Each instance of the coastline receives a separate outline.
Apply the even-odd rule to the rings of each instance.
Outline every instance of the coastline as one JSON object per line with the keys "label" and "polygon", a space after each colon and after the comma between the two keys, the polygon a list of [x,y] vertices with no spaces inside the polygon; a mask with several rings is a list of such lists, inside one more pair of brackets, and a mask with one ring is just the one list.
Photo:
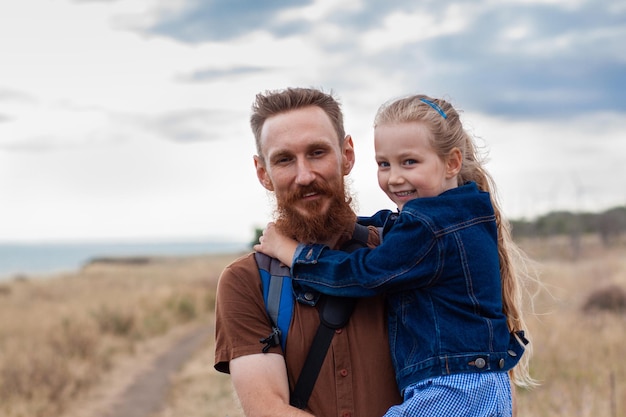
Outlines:
{"label": "coastline", "polygon": [[63,274],[77,272],[94,261],[103,261],[128,263],[133,262],[146,262],[159,258],[182,258],[195,256],[219,254],[233,254],[250,250],[248,243],[238,242],[196,241],[188,241],[166,242],[78,243],[0,243],[0,283],[16,279],[37,278],[47,278]]}

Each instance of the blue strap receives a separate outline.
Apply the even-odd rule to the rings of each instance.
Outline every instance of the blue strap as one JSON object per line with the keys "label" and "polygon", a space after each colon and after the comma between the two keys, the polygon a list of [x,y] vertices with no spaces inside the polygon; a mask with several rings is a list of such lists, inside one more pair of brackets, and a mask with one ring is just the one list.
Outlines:
{"label": "blue strap", "polygon": [[292,316],[294,301],[291,278],[289,268],[281,264],[278,260],[257,252],[255,258],[260,272],[263,289],[263,295],[266,308],[271,321],[273,333],[261,342],[266,344],[263,351],[265,352],[271,347],[280,343],[285,352],[287,335]]}

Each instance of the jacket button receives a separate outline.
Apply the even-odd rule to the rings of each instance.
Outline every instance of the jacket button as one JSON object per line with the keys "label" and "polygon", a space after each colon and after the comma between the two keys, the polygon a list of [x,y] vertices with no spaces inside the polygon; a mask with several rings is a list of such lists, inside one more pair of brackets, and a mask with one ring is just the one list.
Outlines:
{"label": "jacket button", "polygon": [[498,365],[500,369],[504,368],[505,362],[506,361],[502,358],[501,358],[498,363]]}
{"label": "jacket button", "polygon": [[517,356],[516,352],[515,352],[512,350],[508,350],[508,352],[506,352],[510,355],[508,356],[515,357]]}
{"label": "jacket button", "polygon": [[304,294],[304,298],[308,301],[310,301],[314,299],[314,294],[311,292],[307,292]]}
{"label": "jacket button", "polygon": [[475,361],[475,366],[480,369],[484,368],[486,364],[486,361],[482,358],[477,358]]}

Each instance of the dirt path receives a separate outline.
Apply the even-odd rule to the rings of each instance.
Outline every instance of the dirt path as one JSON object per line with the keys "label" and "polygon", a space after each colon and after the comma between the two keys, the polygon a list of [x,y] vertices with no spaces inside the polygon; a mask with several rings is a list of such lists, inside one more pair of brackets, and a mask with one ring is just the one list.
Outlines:
{"label": "dirt path", "polygon": [[121,396],[109,412],[104,414],[103,417],[147,417],[158,411],[164,404],[170,383],[170,379],[184,364],[204,343],[208,337],[212,337],[213,326],[204,326],[189,332],[175,342],[170,349],[156,358],[149,369],[139,375],[135,381]]}
{"label": "dirt path", "polygon": [[203,323],[184,327],[173,331],[169,334],[157,340],[151,341],[131,357],[125,359],[116,365],[114,370],[101,385],[97,387],[64,415],[67,417],[148,417],[156,413],[164,406],[171,383],[172,378],[193,355],[196,351],[206,344],[208,338],[213,337],[214,323]]}

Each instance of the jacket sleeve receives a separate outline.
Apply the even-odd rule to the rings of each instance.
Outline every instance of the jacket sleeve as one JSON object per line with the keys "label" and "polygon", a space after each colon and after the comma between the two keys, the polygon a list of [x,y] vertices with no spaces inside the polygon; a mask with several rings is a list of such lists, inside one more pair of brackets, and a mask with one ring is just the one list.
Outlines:
{"label": "jacket sleeve", "polygon": [[326,294],[353,297],[364,297],[428,285],[437,275],[440,265],[441,251],[434,234],[428,226],[408,216],[399,216],[393,227],[385,234],[382,244],[374,249],[363,248],[350,253],[331,250],[321,244],[299,245],[294,257],[292,267],[292,277],[305,285]]}
{"label": "jacket sleeve", "polygon": [[396,214],[389,210],[381,210],[376,213],[370,217],[364,216],[360,216],[357,218],[357,222],[362,225],[367,226],[371,226],[378,227],[382,228],[388,221],[391,218]]}

